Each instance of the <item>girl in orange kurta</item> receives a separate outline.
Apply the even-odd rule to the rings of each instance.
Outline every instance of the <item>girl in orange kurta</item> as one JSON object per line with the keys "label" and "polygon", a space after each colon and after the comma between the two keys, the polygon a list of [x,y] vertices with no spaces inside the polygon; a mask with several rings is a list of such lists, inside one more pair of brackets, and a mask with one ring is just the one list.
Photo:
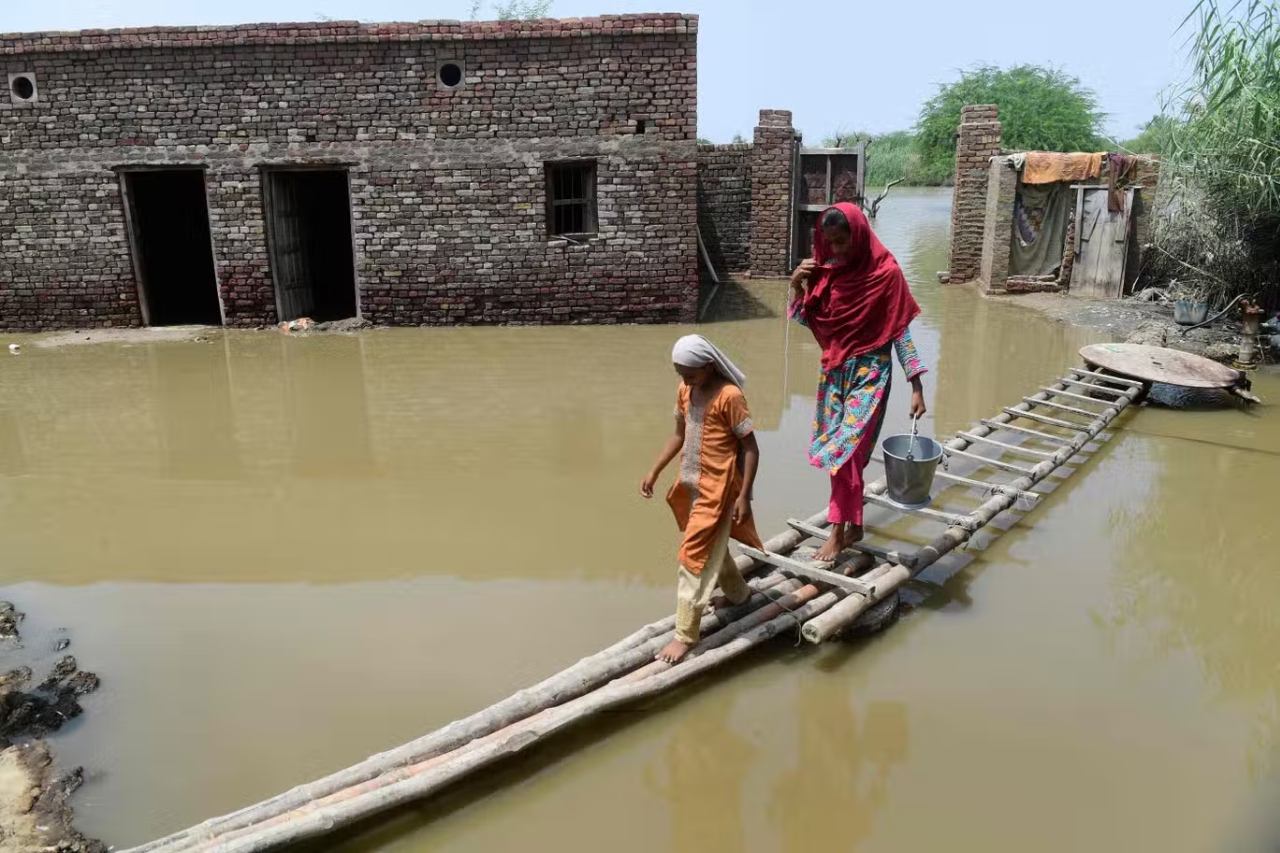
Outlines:
{"label": "girl in orange kurta", "polygon": [[728,552],[729,538],[762,549],[752,518],[750,500],[760,454],[742,387],[746,378],[716,347],[699,334],[680,338],[673,350],[674,368],[683,380],[677,391],[674,432],[641,485],[642,496],[651,498],[657,478],[678,452],[681,456],[680,472],[666,498],[684,535],[679,554],[676,625],[675,639],[658,654],[659,659],[676,664],[699,639],[701,617],[718,582],[729,604],[743,604],[751,594]]}

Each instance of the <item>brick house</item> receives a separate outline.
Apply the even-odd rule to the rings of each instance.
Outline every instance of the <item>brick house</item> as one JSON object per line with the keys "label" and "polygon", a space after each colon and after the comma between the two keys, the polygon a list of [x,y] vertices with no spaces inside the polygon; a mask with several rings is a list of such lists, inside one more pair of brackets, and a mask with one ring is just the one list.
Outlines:
{"label": "brick house", "polygon": [[673,322],[692,319],[698,299],[696,93],[696,16],[646,15],[577,20],[398,24],[320,23],[0,35],[0,65],[8,91],[0,94],[0,329],[200,323],[253,326],[306,316],[319,320],[358,316],[380,324]]}

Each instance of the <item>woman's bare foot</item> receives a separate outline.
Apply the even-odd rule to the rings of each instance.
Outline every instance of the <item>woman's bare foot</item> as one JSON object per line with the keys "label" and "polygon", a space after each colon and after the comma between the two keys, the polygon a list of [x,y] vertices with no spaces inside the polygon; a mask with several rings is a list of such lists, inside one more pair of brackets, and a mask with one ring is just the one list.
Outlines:
{"label": "woman's bare foot", "polygon": [[723,595],[716,595],[711,598],[708,605],[708,611],[713,612],[729,608],[735,606]]}
{"label": "woman's bare foot", "polygon": [[676,664],[685,656],[693,646],[674,639],[656,655],[656,659],[671,664]]}
{"label": "woman's bare foot", "polygon": [[861,542],[864,537],[864,530],[862,525],[858,524],[846,524],[847,531],[846,540],[846,545],[854,543]]}
{"label": "woman's bare foot", "polygon": [[845,525],[841,523],[832,525],[830,529],[830,535],[827,541],[811,558],[816,562],[833,563],[844,549],[845,545]]}

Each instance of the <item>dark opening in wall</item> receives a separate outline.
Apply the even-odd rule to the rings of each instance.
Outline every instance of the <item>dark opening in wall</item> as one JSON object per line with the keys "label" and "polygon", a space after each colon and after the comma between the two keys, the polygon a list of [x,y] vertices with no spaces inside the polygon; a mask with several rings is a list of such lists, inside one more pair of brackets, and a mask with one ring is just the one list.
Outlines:
{"label": "dark opening in wall", "polygon": [[453,89],[457,88],[462,84],[464,77],[463,69],[460,63],[454,62],[442,62],[438,68],[438,81],[441,87],[447,89]]}
{"label": "dark opening in wall", "polygon": [[195,324],[220,325],[222,321],[218,297],[203,169],[177,169],[124,172],[125,194],[131,228],[131,239],[144,319],[152,326]]}
{"label": "dark opening in wall", "polygon": [[636,134],[641,135],[645,134],[647,131],[647,121],[644,119],[636,119]]}
{"label": "dark opening in wall", "polygon": [[549,236],[583,235],[597,233],[596,183],[596,161],[574,161],[561,163],[552,163],[546,165],[547,217]]}
{"label": "dark opening in wall", "polygon": [[357,316],[357,307],[348,176],[344,169],[269,169],[262,172],[265,211],[270,262],[275,285],[278,317],[283,321],[308,317],[320,322]]}
{"label": "dark opening in wall", "polygon": [[15,104],[25,104],[34,103],[37,99],[37,90],[34,74],[27,72],[9,74],[9,85],[11,102]]}

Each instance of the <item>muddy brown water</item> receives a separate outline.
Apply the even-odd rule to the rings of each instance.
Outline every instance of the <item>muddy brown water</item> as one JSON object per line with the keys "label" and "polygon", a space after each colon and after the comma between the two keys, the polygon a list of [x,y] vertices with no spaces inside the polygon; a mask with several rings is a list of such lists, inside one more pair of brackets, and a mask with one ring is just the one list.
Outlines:
{"label": "muddy brown water", "polygon": [[[103,675],[103,687],[54,746],[63,762],[85,764],[88,782],[75,799],[83,831],[124,847],[223,813],[412,738],[499,699],[664,614],[672,607],[675,530],[664,504],[640,499],[635,488],[668,430],[676,382],[667,353],[680,328],[402,329],[312,338],[217,332],[207,341],[40,348],[24,337],[23,355],[0,359],[0,594],[27,611],[26,644],[37,651],[65,631],[81,664]],[[318,848],[357,851],[515,851],[552,843],[566,850],[910,850],[1245,849],[1271,831],[1280,727],[1279,418],[1275,409],[1140,410],[1064,478],[1036,511],[926,573],[913,591],[918,606],[889,632],[861,645],[775,646],[654,705],[613,714],[483,778]],[[1058,375],[1097,334],[1052,323],[1025,309],[935,282],[945,263],[949,198],[945,192],[894,191],[876,227],[907,268],[925,312],[914,333],[927,364],[928,430],[940,435],[966,427]],[[779,284],[757,283],[729,292],[720,320],[701,327],[745,369],[763,455],[755,510],[766,535],[824,505],[825,477],[805,464],[818,350],[799,328],[785,335]],[[906,396],[899,381],[885,435],[906,430]],[[914,520],[889,529],[906,542],[937,530]],[[1280,402],[1280,379],[1259,375],[1254,390]],[[966,495],[947,493],[945,508],[966,507]]]}

